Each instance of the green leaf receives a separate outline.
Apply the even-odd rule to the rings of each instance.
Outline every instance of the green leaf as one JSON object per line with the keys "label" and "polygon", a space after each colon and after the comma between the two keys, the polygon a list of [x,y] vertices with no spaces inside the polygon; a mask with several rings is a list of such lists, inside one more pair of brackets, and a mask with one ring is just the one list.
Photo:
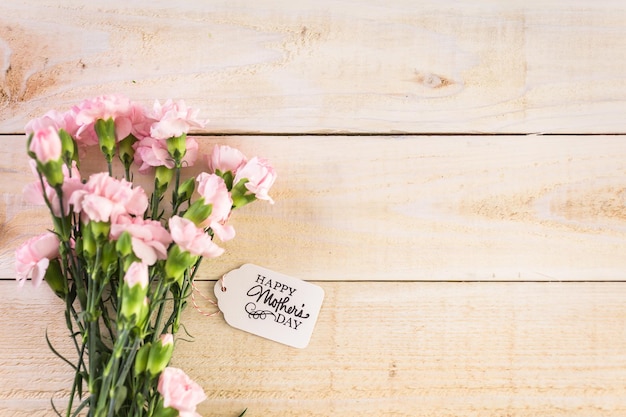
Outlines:
{"label": "green leaf", "polygon": [[78,371],[77,367],[62,355],[53,347],[48,336],[48,333],[46,328],[45,334],[45,338],[48,346],[54,354],[69,365],[76,371]]}

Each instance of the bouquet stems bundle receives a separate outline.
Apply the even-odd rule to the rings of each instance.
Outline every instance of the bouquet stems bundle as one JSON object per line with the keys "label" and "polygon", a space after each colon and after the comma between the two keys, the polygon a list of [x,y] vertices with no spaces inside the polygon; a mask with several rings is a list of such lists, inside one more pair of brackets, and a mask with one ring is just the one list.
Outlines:
{"label": "bouquet stems bundle", "polygon": [[[53,228],[25,242],[16,250],[16,273],[20,286],[29,278],[36,287],[44,280],[65,304],[65,319],[76,353],[75,361],[61,356],[47,340],[54,352],[74,369],[74,377],[67,406],[63,413],[52,404],[57,415],[105,417],[120,416],[136,417],[197,416],[197,404],[206,398],[203,389],[181,370],[168,366],[174,350],[174,336],[181,328],[181,314],[193,289],[194,277],[203,258],[215,258],[224,252],[214,239],[225,241],[234,238],[235,230],[228,222],[232,211],[256,200],[274,201],[267,194],[276,177],[274,169],[266,160],[256,157],[248,159],[238,150],[225,146],[216,146],[204,160],[206,171],[187,179],[184,172],[198,160],[198,143],[187,135],[189,129],[205,125],[182,101],[159,103],[148,109],[124,97],[112,95],[87,100],[65,112],[51,111],[26,125],[28,154],[36,181],[25,188],[25,198],[32,203],[46,204],[51,213]],[[108,170],[85,177],[81,176],[79,161],[89,152],[96,152],[104,158]],[[135,175],[152,177],[155,186],[150,195],[133,182]],[[116,156],[122,164],[113,163]]]}

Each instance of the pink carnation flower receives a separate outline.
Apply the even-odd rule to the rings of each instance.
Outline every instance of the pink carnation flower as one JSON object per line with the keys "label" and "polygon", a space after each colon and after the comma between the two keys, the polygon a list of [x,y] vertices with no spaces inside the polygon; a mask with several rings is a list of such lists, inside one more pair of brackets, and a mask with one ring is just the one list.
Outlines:
{"label": "pink carnation flower", "polygon": [[33,286],[38,287],[42,282],[51,259],[56,259],[59,255],[59,248],[60,242],[57,236],[51,232],[47,232],[41,235],[33,237],[24,243],[16,250],[15,256],[16,278],[21,287],[28,277],[32,277],[32,282]]}
{"label": "pink carnation flower", "polygon": [[218,170],[224,173],[230,171],[234,174],[247,162],[247,158],[238,150],[225,145],[216,145],[213,149],[211,155],[207,157],[207,161],[210,172],[214,173]]}
{"label": "pink carnation flower", "polygon": [[225,251],[214,243],[209,235],[195,225],[192,221],[178,216],[172,216],[169,221],[169,228],[173,241],[184,251],[186,251],[196,256],[203,256],[209,258],[214,258],[219,256]]}
{"label": "pink carnation flower", "polygon": [[135,102],[131,102],[131,106],[129,114],[129,117],[132,123],[131,133],[138,139],[140,140],[146,137],[150,136],[150,126],[157,121],[148,116],[147,111],[145,107],[139,103]]}
{"label": "pink carnation flower", "polygon": [[168,231],[163,227],[159,221],[146,219],[145,220],[141,217],[119,216],[111,226],[110,235],[112,239],[117,240],[124,231],[128,232],[131,236],[131,244],[134,254],[144,263],[148,265],[152,265],[159,259],[163,260],[167,258],[167,246],[173,241]]}
{"label": "pink carnation flower", "polygon": [[180,369],[172,367],[166,367],[162,372],[159,378],[157,389],[159,393],[163,396],[163,404],[165,408],[170,407],[179,411],[179,417],[200,417],[196,410],[198,404],[207,398],[202,388]]}
{"label": "pink carnation flower", "polygon": [[119,216],[126,215],[142,216],[148,206],[148,200],[144,190],[140,187],[133,188],[131,183],[124,180],[118,180],[109,176],[107,173],[98,173],[92,175],[84,186],[82,190],[75,191],[70,199],[70,204],[73,204],[75,213],[81,213],[82,219],[85,223],[90,220],[95,221],[110,221],[114,224]]}
{"label": "pink carnation flower", "polygon": [[50,161],[56,161],[61,158],[62,150],[62,144],[57,129],[52,126],[48,126],[48,127],[35,131],[32,138],[28,149],[35,154],[38,161],[45,164]]}
{"label": "pink carnation flower", "polygon": [[75,134],[78,128],[75,121],[75,114],[72,110],[62,113],[55,110],[50,110],[40,117],[33,119],[26,124],[25,129],[26,134],[28,135],[37,131],[51,127],[58,131],[58,130],[63,129],[71,135]]}
{"label": "pink carnation flower", "polygon": [[175,102],[171,100],[167,100],[162,106],[158,100],[154,104],[152,113],[148,116],[157,121],[151,125],[150,134],[153,138],[158,139],[165,140],[173,137],[177,137],[187,133],[191,127],[203,127],[205,122],[197,119],[199,111],[187,107],[183,100]]}
{"label": "pink carnation flower", "polygon": [[266,200],[273,204],[274,202],[268,193],[276,178],[276,173],[274,169],[269,163],[270,162],[262,158],[254,157],[245,164],[237,173],[232,184],[236,184],[242,179],[246,178],[248,181],[245,185],[247,189],[255,195],[257,199]]}
{"label": "pink carnation flower", "polygon": [[76,108],[76,123],[79,127],[76,133],[80,138],[86,131],[90,137],[95,122],[99,119],[107,120],[111,117],[115,122],[117,140],[119,141],[125,138],[131,133],[132,127],[131,115],[132,107],[130,100],[124,96],[118,95],[105,95],[85,100]]}
{"label": "pink carnation flower", "polygon": [[221,241],[226,241],[235,237],[235,231],[233,227],[225,224],[230,215],[233,202],[229,192],[223,179],[215,174],[201,173],[196,179],[198,184],[197,191],[204,199],[206,204],[212,205],[212,210],[210,216],[204,221],[202,227],[210,226]]}
{"label": "pink carnation flower", "polygon": [[[139,166],[139,172],[143,174],[149,173],[154,167],[165,166],[171,169],[175,166],[174,161],[168,152],[166,142],[152,137],[146,137],[135,143],[134,148],[135,149],[134,160],[135,164]],[[182,163],[184,167],[193,166],[197,158],[198,150],[198,144],[196,140],[188,137],[186,140],[186,152],[183,158]]]}
{"label": "pink carnation flower", "polygon": [[[43,181],[45,189],[45,194],[52,207],[52,212],[54,216],[59,217],[69,214],[70,210],[70,200],[74,192],[83,188],[79,171],[74,160],[70,171],[65,164],[61,167],[64,175],[64,181],[62,185],[63,199],[63,214],[61,211],[60,199],[55,189],[49,185],[45,177]],[[28,204],[45,205],[44,192],[42,188],[41,181],[37,180],[35,182],[26,185],[23,190],[24,199]],[[34,176],[38,177],[36,169],[36,162],[32,160],[29,161]]]}

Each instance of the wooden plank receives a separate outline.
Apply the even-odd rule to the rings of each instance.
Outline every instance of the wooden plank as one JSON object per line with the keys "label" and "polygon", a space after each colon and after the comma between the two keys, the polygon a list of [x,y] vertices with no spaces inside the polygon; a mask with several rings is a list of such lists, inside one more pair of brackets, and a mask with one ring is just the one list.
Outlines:
{"label": "wooden plank", "polygon": [[[214,279],[248,261],[305,279],[322,280],[618,280],[626,278],[626,216],[623,203],[626,195],[626,137],[437,137],[237,137],[201,138],[201,152],[209,151],[215,143],[228,143],[251,155],[266,155],[277,167],[278,179],[272,194],[277,202],[274,206],[258,203],[233,214],[232,221],[239,236],[224,245],[228,253],[202,266],[201,278]],[[45,210],[22,203],[20,191],[31,179],[24,151],[24,137],[0,136],[0,156],[3,180],[0,184],[2,231],[0,238],[0,277],[13,278],[13,251],[21,242],[51,226]],[[194,175],[201,169],[200,164],[189,171]],[[96,171],[96,162],[83,164]]]}
{"label": "wooden plank", "polygon": [[[203,386],[209,398],[198,410],[204,416],[235,416],[248,406],[250,416],[382,416],[425,416],[440,415],[497,417],[505,415],[566,417],[619,416],[626,415],[626,329],[623,324],[626,317],[626,283],[333,283],[319,282],[327,295],[310,345],[305,350],[290,348],[228,327],[220,316],[207,318],[188,308],[183,321],[195,340],[191,343],[178,339],[174,364],[183,368]],[[0,413],[17,417],[50,415],[49,398],[61,399],[66,395],[72,371],[53,356],[45,344],[44,332],[47,328],[56,347],[69,354],[61,305],[48,289],[17,291],[13,282],[0,282],[0,291],[5,301],[0,306],[5,336],[0,339]],[[201,291],[210,292],[213,282],[201,282]]]}
{"label": "wooden plank", "polygon": [[150,104],[156,98],[183,98],[213,121],[207,129],[212,132],[526,132],[609,133],[626,131],[623,112],[626,101],[626,50],[622,43],[626,35],[626,11],[623,0],[497,2],[486,0],[469,2],[397,0],[393,1],[337,2],[331,0],[302,3],[282,0],[268,2],[242,1],[191,2],[183,0],[162,2],[110,0],[106,4],[51,0],[4,0],[0,6],[0,132],[20,133],[27,120],[53,108],[64,110],[84,98],[116,91]]}

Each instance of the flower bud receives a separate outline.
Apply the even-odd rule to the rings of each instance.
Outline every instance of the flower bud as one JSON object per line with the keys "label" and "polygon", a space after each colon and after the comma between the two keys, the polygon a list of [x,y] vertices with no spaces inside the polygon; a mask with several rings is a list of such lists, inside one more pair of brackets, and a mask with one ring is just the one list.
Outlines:
{"label": "flower bud", "polygon": [[172,334],[163,334],[157,342],[153,344],[148,357],[147,366],[148,373],[153,376],[155,376],[162,372],[168,364],[172,357],[174,346]]}
{"label": "flower bud", "polygon": [[146,290],[149,283],[148,265],[138,262],[134,262],[128,269],[124,277],[124,285],[131,289],[137,287]]}
{"label": "flower bud", "polygon": [[58,161],[62,155],[62,143],[59,134],[55,128],[51,126],[37,131],[29,137],[28,146],[29,154],[34,154],[36,160],[42,164],[52,161]]}
{"label": "flower bud", "polygon": [[117,265],[118,254],[116,250],[116,245],[112,242],[106,241],[102,246],[102,253],[101,257],[102,267],[104,271],[110,270],[108,268],[114,269]]}
{"label": "flower bud", "polygon": [[46,178],[50,186],[55,187],[63,185],[64,177],[62,169],[63,165],[62,156],[62,142],[58,132],[52,126],[39,130],[29,136],[27,143],[29,157],[35,158],[38,171]]}
{"label": "flower bud", "polygon": [[181,162],[186,153],[186,141],[187,137],[186,133],[181,134],[183,135],[172,137],[166,140],[167,148],[169,154],[173,158],[177,165]]}
{"label": "flower bud", "polygon": [[155,191],[160,195],[164,194],[169,184],[173,177],[174,170],[169,168],[165,166],[157,166],[155,172]]}
{"label": "flower bud", "polygon": [[94,239],[99,242],[107,241],[109,236],[110,228],[110,222],[102,222],[92,221],[87,225],[91,228]]}
{"label": "flower bud", "polygon": [[133,143],[137,142],[137,138],[131,134],[124,139],[118,143],[118,150],[119,156],[118,154],[120,160],[126,168],[130,167],[134,160],[134,155],[135,151],[133,147]]}
{"label": "flower bud", "polygon": [[136,376],[146,371],[147,367],[148,359],[152,345],[149,341],[141,347],[137,352],[135,358],[134,369]]}
{"label": "flower bud", "polygon": [[106,119],[108,120],[99,119],[95,122],[94,127],[99,140],[99,144],[101,150],[105,156],[107,161],[111,163],[115,150],[116,141],[115,122],[113,118]]}
{"label": "flower bud", "polygon": [[37,167],[40,172],[44,175],[49,185],[53,187],[57,187],[62,185],[64,181],[64,177],[62,169],[63,165],[63,161],[61,159],[54,161],[50,161],[44,164],[37,161]]}
{"label": "flower bud", "polygon": [[182,251],[178,245],[173,245],[168,252],[168,256],[165,265],[166,278],[181,284],[185,271],[195,263],[197,257],[192,255],[188,252]]}
{"label": "flower bud", "polygon": [[82,248],[80,244],[81,240],[78,240],[77,249],[82,249],[83,254],[86,258],[91,258],[95,257],[96,253],[97,247],[96,239],[94,238],[92,229],[89,223],[82,228]]}
{"label": "flower bud", "polygon": [[212,211],[212,205],[206,205],[204,198],[199,198],[190,206],[183,216],[183,218],[187,219],[193,222],[198,227],[208,218]]}
{"label": "flower bud", "polygon": [[146,300],[146,296],[149,282],[148,269],[148,265],[138,262],[134,262],[128,269],[124,277],[124,282],[122,288],[121,308],[119,312],[120,316],[132,322],[134,318],[134,323],[141,324],[147,315],[148,311]]}
{"label": "flower bud", "polygon": [[122,257],[126,257],[133,254],[132,245],[132,237],[128,231],[124,231],[119,237],[116,243],[115,247],[117,251]]}
{"label": "flower bud", "polygon": [[183,202],[189,200],[193,194],[195,187],[195,178],[189,178],[180,185],[177,191],[178,198],[179,202]]}
{"label": "flower bud", "polygon": [[61,129],[58,131],[62,146],[62,158],[66,164],[71,165],[71,161],[77,158],[76,146],[73,138],[65,131],[65,130]]}

